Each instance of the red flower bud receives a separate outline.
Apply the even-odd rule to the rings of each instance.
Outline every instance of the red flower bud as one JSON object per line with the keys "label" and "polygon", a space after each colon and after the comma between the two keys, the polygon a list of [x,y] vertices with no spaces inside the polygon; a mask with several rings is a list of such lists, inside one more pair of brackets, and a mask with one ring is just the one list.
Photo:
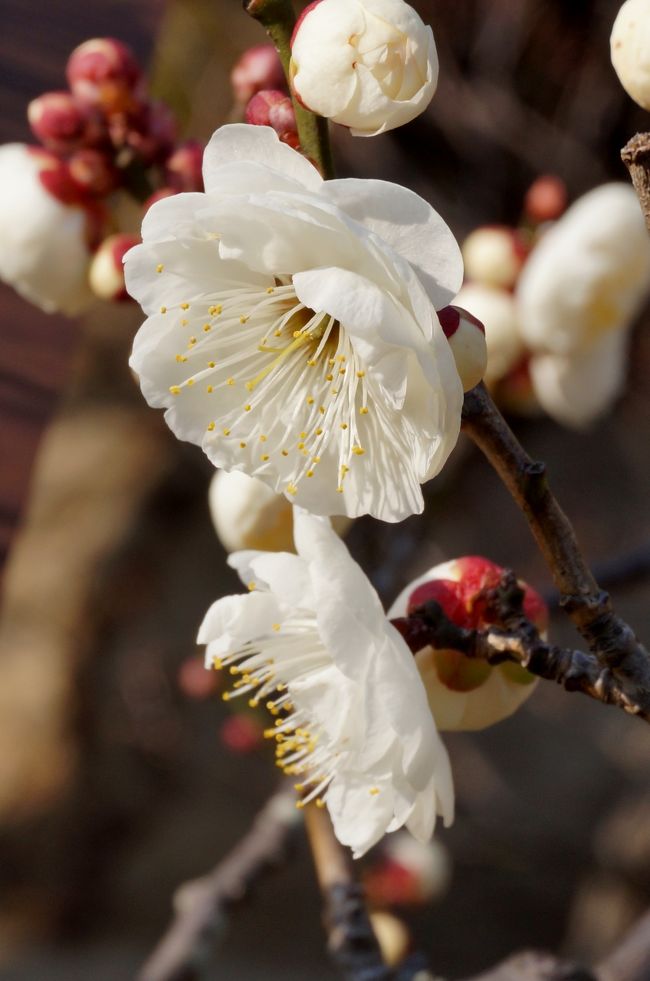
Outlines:
{"label": "red flower bud", "polygon": [[165,175],[170,187],[179,191],[204,191],[202,165],[204,149],[203,145],[195,140],[187,140],[176,148],[166,162],[165,169]]}
{"label": "red flower bud", "polygon": [[99,150],[87,149],[81,149],[72,155],[68,162],[69,172],[72,180],[79,189],[80,193],[93,197],[104,197],[120,185],[120,174],[110,158]]}
{"label": "red flower bud", "polygon": [[88,104],[99,106],[108,113],[124,111],[129,108],[137,95],[136,89],[141,81],[141,70],[131,50],[121,42],[112,38],[98,38],[85,41],[73,51],[67,63],[66,74],[71,90],[79,99]]}
{"label": "red flower bud", "polygon": [[245,104],[258,92],[264,89],[279,89],[286,88],[286,81],[282,65],[274,45],[270,44],[263,44],[251,48],[244,52],[233,68],[230,78],[234,96],[237,102]]}
{"label": "red flower bud", "polygon": [[295,115],[291,99],[285,93],[278,90],[262,90],[253,96],[246,107],[245,114],[246,122],[252,125],[266,125],[274,129],[281,141],[286,143],[296,149],[299,145]]}
{"label": "red flower bud", "polygon": [[544,175],[535,180],[526,193],[524,204],[525,215],[532,221],[538,223],[557,220],[563,214],[567,207],[568,197],[566,186],[560,178],[552,175]]}
{"label": "red flower bud", "polygon": [[177,677],[178,687],[186,697],[199,700],[207,699],[218,691],[221,681],[221,673],[204,667],[204,659],[199,656],[192,656],[185,659],[180,666]]}
{"label": "red flower bud", "polygon": [[169,155],[175,143],[177,132],[176,120],[170,108],[162,102],[151,102],[143,104],[137,114],[125,118],[120,116],[111,127],[111,135],[116,146],[123,145],[129,147],[146,166],[165,161]]}
{"label": "red flower bud", "polygon": [[249,715],[241,713],[237,713],[224,720],[220,730],[220,738],[224,745],[233,752],[240,754],[247,754],[259,748],[263,741],[263,727],[256,719]]}
{"label": "red flower bud", "polygon": [[34,135],[48,148],[59,153],[68,153],[82,146],[99,143],[106,135],[106,131],[98,114],[82,104],[68,91],[45,93],[30,102],[27,111],[28,119]]}

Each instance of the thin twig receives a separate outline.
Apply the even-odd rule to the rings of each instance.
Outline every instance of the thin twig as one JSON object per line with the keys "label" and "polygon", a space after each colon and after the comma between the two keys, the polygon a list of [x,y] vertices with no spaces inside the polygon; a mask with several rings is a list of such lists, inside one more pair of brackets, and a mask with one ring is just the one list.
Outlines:
{"label": "thin twig", "polygon": [[181,886],[174,897],[175,915],[167,931],[157,945],[138,975],[138,981],[196,981],[203,976],[212,951],[215,936],[223,925],[224,915],[231,906],[244,898],[253,882],[269,868],[280,863],[285,856],[288,836],[298,822],[293,790],[284,786],[270,798],[256,817],[249,831],[211,872]]}
{"label": "thin twig", "polygon": [[650,712],[650,657],[628,624],[613,612],[608,594],[600,589],[579,547],[573,528],[551,491],[547,480],[545,464],[532,461],[523,449],[494,404],[482,383],[466,395],[463,410],[463,429],[483,452],[526,517],[539,547],[548,565],[560,594],[560,604],[571,618],[602,666],[609,669],[629,696],[646,712]]}
{"label": "thin twig", "polygon": [[650,133],[638,133],[628,142],[621,152],[621,157],[628,169],[643,212],[648,230],[650,233]]}
{"label": "thin twig", "polygon": [[389,981],[394,975],[385,965],[365,907],[363,891],[353,876],[348,856],[336,838],[327,812],[310,803],[305,809],[305,823],[324,906],[324,923],[328,939],[328,950],[334,962],[348,981]]}
{"label": "thin twig", "polygon": [[[291,89],[291,38],[295,23],[295,15],[291,0],[244,0],[244,10],[263,25],[275,45],[282,63],[288,83]],[[318,168],[324,178],[330,178],[334,176],[333,160],[330,146],[327,120],[309,111],[298,102],[291,90],[301,150]]]}

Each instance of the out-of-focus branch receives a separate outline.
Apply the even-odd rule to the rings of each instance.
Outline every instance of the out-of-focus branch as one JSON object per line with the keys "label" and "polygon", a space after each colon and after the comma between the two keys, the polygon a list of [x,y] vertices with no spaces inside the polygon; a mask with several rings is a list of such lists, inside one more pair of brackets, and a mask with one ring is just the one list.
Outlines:
{"label": "out-of-focus branch", "polygon": [[293,790],[284,786],[270,798],[256,817],[251,828],[226,857],[209,873],[180,887],[174,897],[175,915],[171,924],[138,975],[138,981],[196,981],[205,975],[205,967],[210,958],[214,939],[223,924],[225,914],[230,907],[244,898],[252,884],[269,868],[280,863],[285,856],[288,836],[298,821]]}
{"label": "out-of-focus branch", "polygon": [[[278,51],[288,82],[291,88],[290,62],[291,58],[291,38],[295,23],[295,15],[291,0],[244,0],[244,10],[263,25]],[[325,179],[334,176],[333,160],[330,146],[327,120],[307,110],[297,100],[292,92],[292,98],[301,150],[318,168]]]}
{"label": "out-of-focus branch", "polygon": [[602,666],[595,655],[578,650],[565,649],[548,643],[541,638],[537,629],[525,616],[523,608],[524,593],[512,572],[505,572],[498,587],[482,591],[495,625],[481,629],[467,629],[459,627],[447,618],[439,603],[428,600],[408,616],[392,621],[415,653],[427,645],[437,649],[456,649],[468,657],[483,659],[493,666],[509,661],[520,665],[536,676],[559,683],[568,691],[578,691],[606,704],[611,704],[650,722],[650,714],[620,683],[608,668]]}
{"label": "out-of-focus branch", "polygon": [[348,981],[389,981],[394,975],[385,965],[366,910],[362,888],[354,879],[348,857],[336,838],[327,812],[310,803],[304,810],[305,823],[324,906],[324,923],[328,939],[328,950],[334,962]]}
{"label": "out-of-focus branch", "polygon": [[650,133],[640,133],[631,138],[621,152],[621,157],[628,169],[642,208],[649,233],[650,231]]}
{"label": "out-of-focus branch", "polygon": [[523,449],[494,404],[484,385],[481,384],[466,394],[463,410],[463,428],[485,455],[526,517],[539,547],[546,560],[560,594],[560,604],[571,618],[602,666],[610,670],[627,695],[646,713],[650,712],[650,657],[638,640],[630,626],[613,611],[608,594],[600,589],[580,549],[572,526],[550,490],[544,464],[532,460]]}

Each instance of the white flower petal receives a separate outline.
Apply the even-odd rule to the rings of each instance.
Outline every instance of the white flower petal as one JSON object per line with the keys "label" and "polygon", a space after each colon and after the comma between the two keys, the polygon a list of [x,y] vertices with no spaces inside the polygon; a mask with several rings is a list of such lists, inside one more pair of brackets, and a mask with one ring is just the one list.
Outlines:
{"label": "white flower petal", "polygon": [[203,172],[205,189],[208,195],[231,193],[230,184],[234,165],[248,163],[259,164],[273,172],[276,179],[288,178],[308,190],[317,191],[322,183],[322,178],[314,166],[304,157],[279,140],[278,134],[270,127],[239,124],[231,124],[220,127],[212,136],[205,150]]}

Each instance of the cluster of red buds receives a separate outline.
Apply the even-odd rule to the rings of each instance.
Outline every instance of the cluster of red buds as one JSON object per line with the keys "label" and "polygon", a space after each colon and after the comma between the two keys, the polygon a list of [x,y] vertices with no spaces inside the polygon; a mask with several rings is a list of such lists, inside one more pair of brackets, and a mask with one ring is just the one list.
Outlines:
{"label": "cluster of red buds", "polygon": [[118,300],[127,299],[122,272],[122,256],[140,238],[129,231],[115,231],[112,204],[114,194],[121,190],[143,202],[145,209],[156,199],[180,192],[204,190],[201,170],[203,147],[196,141],[177,142],[176,120],[167,105],[148,96],[146,79],[131,49],[114,38],[98,38],[85,41],[72,52],[65,67],[68,89],[41,94],[28,105],[28,118],[32,131],[43,146],[31,149],[39,158],[39,180],[51,196],[64,204],[81,208],[89,215],[89,248],[95,255],[88,275],[93,292],[105,299]]}
{"label": "cluster of red buds", "polygon": [[269,126],[275,130],[280,140],[295,149],[300,148],[293,104],[289,94],[283,67],[273,44],[263,44],[247,49],[236,63],[231,72],[231,83],[236,104],[243,112],[245,120],[248,124]]}

